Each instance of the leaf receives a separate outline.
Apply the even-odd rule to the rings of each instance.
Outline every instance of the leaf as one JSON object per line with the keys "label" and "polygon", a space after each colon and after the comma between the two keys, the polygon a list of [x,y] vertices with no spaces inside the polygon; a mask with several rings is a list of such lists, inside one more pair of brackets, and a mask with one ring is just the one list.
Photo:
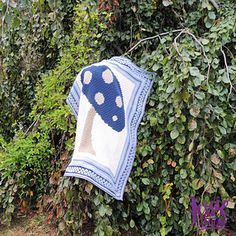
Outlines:
{"label": "leaf", "polygon": [[214,169],[213,170],[213,175],[217,178],[222,181],[224,181],[224,179],[221,173],[218,171]]}
{"label": "leaf", "polygon": [[229,201],[228,200],[227,205],[226,207],[232,209],[236,208],[235,207],[235,202]]}
{"label": "leaf", "polygon": [[190,144],[188,149],[190,153],[192,151],[194,146],[194,142],[192,141]]}
{"label": "leaf", "polygon": [[202,179],[194,179],[192,183],[192,187],[196,190],[200,189],[203,185],[204,187],[205,181]]}
{"label": "leaf", "polygon": [[151,117],[150,120],[150,126],[156,126],[157,124],[157,118],[155,117]]}
{"label": "leaf", "polygon": [[190,109],[190,113],[193,117],[197,117],[198,116],[200,112],[200,108],[199,107],[195,105],[196,106],[194,106]]}
{"label": "leaf", "polygon": [[207,39],[202,39],[201,41],[203,45],[207,45],[209,42],[209,40]]}
{"label": "leaf", "polygon": [[179,135],[179,131],[175,129],[176,130],[172,130],[170,134],[171,139],[173,139],[173,140],[177,138]]}
{"label": "leaf", "polygon": [[185,169],[181,169],[180,172],[180,176],[183,180],[184,179],[187,177],[187,171]]}
{"label": "leaf", "polygon": [[58,226],[59,230],[59,231],[63,232],[64,231],[66,227],[64,222],[60,222]]}
{"label": "leaf", "polygon": [[173,4],[172,0],[163,0],[162,2],[165,7]]}
{"label": "leaf", "polygon": [[143,207],[144,206],[140,203],[139,203],[136,208],[137,211],[140,212],[142,211]]}
{"label": "leaf", "polygon": [[160,219],[161,224],[164,225],[166,224],[166,217],[165,216],[161,216]]}
{"label": "leaf", "polygon": [[131,228],[134,228],[135,227],[135,223],[133,219],[131,219],[129,224]]}
{"label": "leaf", "polygon": [[191,131],[195,130],[197,127],[197,123],[193,118],[188,124],[188,130]]}
{"label": "leaf", "polygon": [[142,178],[142,183],[146,185],[149,185],[150,184],[150,180],[147,178]]}
{"label": "leaf", "polygon": [[146,162],[149,164],[154,164],[154,161],[151,159],[150,159]]}
{"label": "leaf", "polygon": [[225,83],[227,84],[230,83],[230,79],[228,77],[227,73],[225,72],[222,77],[221,80]]}
{"label": "leaf", "polygon": [[93,184],[89,183],[88,182],[85,186],[85,190],[90,196],[91,191],[93,188]]}
{"label": "leaf", "polygon": [[189,68],[190,74],[190,75],[195,76],[199,76],[200,74],[200,72],[198,68],[196,67],[191,67]]}
{"label": "leaf", "polygon": [[203,75],[199,75],[193,79],[193,82],[196,87],[201,85],[202,81],[204,81],[204,76]]}
{"label": "leaf", "polygon": [[212,20],[215,20],[216,18],[215,12],[212,11],[208,13],[208,17]]}
{"label": "leaf", "polygon": [[195,95],[196,98],[200,100],[206,99],[205,98],[205,93],[203,92],[196,92]]}
{"label": "leaf", "polygon": [[185,100],[183,101],[187,103],[189,100],[190,95],[189,92],[185,91],[182,93],[182,99]]}
{"label": "leaf", "polygon": [[160,64],[156,63],[152,66],[152,70],[155,71],[156,71],[160,68]]}
{"label": "leaf", "polygon": [[99,215],[103,217],[106,213],[107,210],[106,207],[102,204],[99,209]]}
{"label": "leaf", "polygon": [[211,161],[216,165],[218,165],[220,162],[221,161],[219,157],[215,154],[214,153],[211,157]]}
{"label": "leaf", "polygon": [[227,133],[225,128],[221,126],[218,127],[221,133],[221,134],[225,135]]}
{"label": "leaf", "polygon": [[184,144],[186,140],[185,135],[180,135],[177,140],[179,142],[177,143]]}
{"label": "leaf", "polygon": [[170,94],[171,93],[174,91],[175,87],[173,84],[170,84],[167,88],[166,93]]}

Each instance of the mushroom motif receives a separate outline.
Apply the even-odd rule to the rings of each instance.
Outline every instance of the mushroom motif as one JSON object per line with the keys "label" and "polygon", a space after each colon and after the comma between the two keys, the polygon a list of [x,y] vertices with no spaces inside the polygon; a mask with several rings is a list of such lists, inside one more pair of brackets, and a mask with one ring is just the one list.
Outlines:
{"label": "mushroom motif", "polygon": [[106,124],[114,130],[118,132],[122,131],[125,125],[125,118],[124,108],[123,97],[119,82],[115,75],[113,73],[107,65],[95,66],[93,65],[83,70],[81,74],[82,91],[87,98],[89,102],[92,106],[88,112],[86,119],[79,150],[84,152],[88,152],[95,155],[91,140],[91,134],[93,122],[95,115],[98,114]]}

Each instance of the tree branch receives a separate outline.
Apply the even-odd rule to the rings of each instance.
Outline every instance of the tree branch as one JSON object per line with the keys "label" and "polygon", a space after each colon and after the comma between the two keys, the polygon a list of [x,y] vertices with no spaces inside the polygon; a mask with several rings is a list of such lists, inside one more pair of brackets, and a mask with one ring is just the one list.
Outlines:
{"label": "tree branch", "polygon": [[[230,79],[229,70],[227,62],[227,59],[224,51],[223,50],[222,45],[220,49],[221,51],[224,59],[224,63],[226,68],[226,72],[227,78],[229,82],[230,86],[229,92],[227,98],[227,102],[229,102],[230,96],[232,92],[233,88],[235,90],[232,83]],[[229,104],[231,108],[235,108],[234,109],[236,108],[234,107],[233,106]]]}
{"label": "tree branch", "polygon": [[165,32],[149,37],[142,39],[132,47],[126,52],[122,55],[124,56],[127,55],[129,53],[134,50],[137,46],[146,41],[151,40],[156,38],[160,38],[160,36],[164,36],[170,34],[170,33],[174,33],[179,32],[184,30],[182,29],[176,29],[178,30],[168,31],[170,32]]}
{"label": "tree branch", "polygon": [[219,7],[219,6],[218,3],[219,5],[218,1],[213,0],[209,0],[216,9],[220,8]]}
{"label": "tree branch", "polygon": [[185,29],[183,29],[177,36],[174,40],[174,45],[178,54],[182,57],[178,49],[177,44],[177,39],[184,33],[190,35],[200,46],[202,50],[204,57],[206,60],[208,65],[207,76],[206,75],[207,79],[207,84],[209,85],[208,83],[210,71],[210,62],[207,56],[203,45],[202,44],[196,37],[193,33],[192,34],[188,28]]}

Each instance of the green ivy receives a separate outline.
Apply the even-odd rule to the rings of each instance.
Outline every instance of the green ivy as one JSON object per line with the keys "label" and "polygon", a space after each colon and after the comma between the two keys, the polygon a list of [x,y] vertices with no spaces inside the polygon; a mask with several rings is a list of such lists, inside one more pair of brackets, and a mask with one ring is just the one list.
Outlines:
{"label": "green ivy", "polygon": [[62,47],[67,44],[72,27],[74,0],[66,1],[33,1],[10,1],[0,1],[0,30],[1,34],[0,41],[1,46],[0,51],[0,101],[1,105],[0,118],[0,133],[7,141],[12,139],[17,129],[25,129],[30,123],[28,116],[32,108],[32,101],[35,95],[34,91],[36,82],[40,79],[42,73],[53,68],[62,51]]}

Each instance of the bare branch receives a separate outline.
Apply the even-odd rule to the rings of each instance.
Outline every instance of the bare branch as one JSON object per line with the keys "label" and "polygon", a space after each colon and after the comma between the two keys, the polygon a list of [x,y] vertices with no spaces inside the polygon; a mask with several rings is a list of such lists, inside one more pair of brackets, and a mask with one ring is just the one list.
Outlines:
{"label": "bare branch", "polygon": [[179,56],[182,57],[177,45],[177,40],[181,35],[185,33],[186,34],[190,35],[197,43],[198,44],[199,44],[201,48],[205,59],[206,59],[208,67],[207,74],[206,79],[207,77],[207,85],[209,85],[208,80],[209,82],[210,66],[210,62],[207,56],[203,45],[202,44],[196,37],[193,33],[192,34],[188,28],[185,29],[183,29],[177,36],[174,40],[174,45]]}
{"label": "bare branch", "polygon": [[32,122],[32,123],[28,128],[24,134],[26,136],[28,134],[32,127],[36,126],[36,125],[38,122],[40,117],[44,112],[44,110],[40,111],[42,112],[37,116],[37,119]]}
{"label": "bare branch", "polygon": [[208,65],[207,76],[207,85],[209,85],[208,80],[209,82],[210,67],[210,62],[206,54],[204,47],[201,42],[197,39],[195,35],[194,35],[188,30],[187,29],[186,34],[188,34],[193,37],[195,41],[199,44],[202,49],[203,54],[206,60]]}
{"label": "bare branch", "polygon": [[125,53],[122,55],[124,56],[131,52],[132,51],[139,45],[144,42],[150,40],[157,38],[160,38],[160,36],[164,36],[169,34],[183,31],[183,29],[176,29],[178,30],[168,31],[170,32],[165,32],[149,37],[142,39],[131,48]]}
{"label": "bare branch", "polygon": [[[233,88],[235,91],[235,88],[234,88],[232,83],[230,79],[229,70],[227,62],[227,59],[224,51],[223,50],[222,46],[221,45],[221,49],[220,49],[222,53],[224,59],[224,63],[226,68],[226,72],[227,78],[229,82],[230,86],[229,92],[227,98],[227,102],[229,102],[230,96],[232,93]],[[234,107],[233,106],[229,104],[231,108],[235,108],[234,109],[236,108]]]}
{"label": "bare branch", "polygon": [[184,29],[175,37],[174,42],[174,46],[179,56],[182,57],[182,56],[178,48],[177,38],[178,39],[184,32],[185,34],[186,29]]}
{"label": "bare branch", "polygon": [[209,0],[216,9],[220,8],[219,7],[219,6],[218,3],[219,5],[218,1],[214,0]]}

